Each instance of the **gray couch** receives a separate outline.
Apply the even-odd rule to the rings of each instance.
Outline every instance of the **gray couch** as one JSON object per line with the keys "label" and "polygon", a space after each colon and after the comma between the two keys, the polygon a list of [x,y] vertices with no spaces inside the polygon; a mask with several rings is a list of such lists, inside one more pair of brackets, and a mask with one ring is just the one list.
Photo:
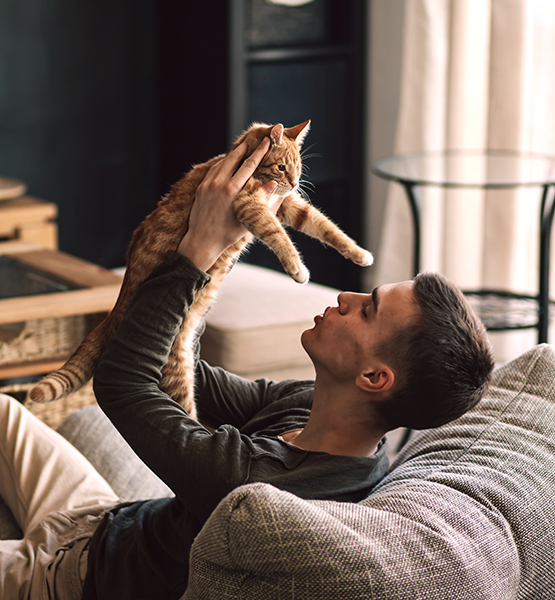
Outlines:
{"label": "gray couch", "polygon": [[[195,541],[192,552],[190,584],[183,600],[203,599],[380,600],[554,599],[555,591],[555,350],[544,344],[496,370],[493,387],[479,407],[452,424],[415,434],[392,466],[392,470],[369,498],[358,504],[302,500],[263,483],[237,489],[222,501]],[[167,494],[165,487],[140,464],[95,406],[72,413],[60,431],[85,453],[123,498],[135,498]],[[5,514],[0,520],[5,538],[10,519]]]}

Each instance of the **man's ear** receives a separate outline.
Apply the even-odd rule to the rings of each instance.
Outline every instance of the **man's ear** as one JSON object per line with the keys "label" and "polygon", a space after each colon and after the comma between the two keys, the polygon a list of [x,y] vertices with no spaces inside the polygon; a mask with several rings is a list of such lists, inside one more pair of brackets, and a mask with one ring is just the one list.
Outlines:
{"label": "man's ear", "polygon": [[395,381],[395,375],[392,369],[386,366],[382,366],[377,369],[370,371],[363,371],[356,379],[356,385],[363,391],[375,393],[382,393],[391,389]]}

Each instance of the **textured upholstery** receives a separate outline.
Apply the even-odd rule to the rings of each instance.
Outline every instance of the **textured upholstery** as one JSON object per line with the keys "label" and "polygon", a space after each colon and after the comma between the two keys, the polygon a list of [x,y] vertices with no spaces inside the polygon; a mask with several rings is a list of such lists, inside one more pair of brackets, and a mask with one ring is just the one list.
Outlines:
{"label": "textured upholstery", "polygon": [[114,491],[122,500],[129,501],[151,498],[160,498],[174,495],[171,491],[138,457],[111,423],[98,406],[90,406],[73,412],[57,430],[82,452],[96,469],[109,483]]}
{"label": "textured upholstery", "polygon": [[[247,485],[234,491],[222,501],[197,538],[192,550],[190,584],[183,600],[225,599],[275,599],[466,600],[555,599],[555,351],[550,345],[539,346],[496,371],[494,384],[481,405],[455,422],[434,430],[415,433],[387,476],[369,498],[359,504],[305,501],[265,484]],[[124,457],[122,440],[96,407],[77,411],[61,431],[79,446],[124,498],[142,497],[151,489],[163,495],[164,489],[130,451]]]}

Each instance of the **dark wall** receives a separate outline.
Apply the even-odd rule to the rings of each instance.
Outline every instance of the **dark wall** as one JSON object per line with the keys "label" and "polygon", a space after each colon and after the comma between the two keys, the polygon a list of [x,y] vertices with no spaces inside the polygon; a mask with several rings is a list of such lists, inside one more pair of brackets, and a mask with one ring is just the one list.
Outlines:
{"label": "dark wall", "polygon": [[[289,30],[281,24],[275,32],[286,58],[267,59],[265,44],[277,44],[266,27],[258,30],[248,18],[260,10],[285,11],[260,0],[7,0],[0,0],[0,176],[20,178],[28,184],[30,194],[58,204],[59,249],[109,268],[122,265],[132,232],[170,187],[192,166],[228,149],[232,138],[253,120],[293,124],[311,118],[314,125],[306,143],[317,156],[307,162],[315,189],[310,195],[313,201],[354,238],[361,240],[361,122],[362,82],[360,60],[363,3],[344,4],[342,0],[319,0],[309,9],[326,11],[325,27],[314,29],[314,41],[303,36],[288,49],[282,38]],[[292,232],[315,281],[346,289],[358,289],[362,270],[318,242]],[[282,270],[271,252],[258,243],[244,259]],[[276,15],[263,22],[280,24]],[[262,30],[262,39],[252,36]]]}
{"label": "dark wall", "polygon": [[55,202],[59,207],[59,245],[62,250],[108,267],[123,265],[123,255],[133,229],[152,208],[157,200],[156,47],[156,3],[146,0],[0,0],[0,175],[22,179],[28,184],[30,194]]}
{"label": "dark wall", "polygon": [[193,164],[206,161],[211,157],[229,150],[228,129],[228,108],[230,79],[228,75],[229,15],[228,0],[192,1],[158,0],[158,71],[157,75],[158,93],[158,124],[159,142],[158,191],[162,196]]}

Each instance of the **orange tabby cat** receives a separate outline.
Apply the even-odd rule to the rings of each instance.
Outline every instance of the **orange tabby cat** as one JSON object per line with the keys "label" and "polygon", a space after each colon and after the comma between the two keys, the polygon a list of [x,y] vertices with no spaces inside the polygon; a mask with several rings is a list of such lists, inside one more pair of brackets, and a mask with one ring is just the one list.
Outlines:
{"label": "orange tabby cat", "polygon": [[[191,417],[196,418],[194,399],[194,354],[192,350],[200,323],[215,298],[222,280],[242,251],[255,237],[267,244],[277,255],[287,273],[298,283],[308,282],[309,274],[296,249],[285,232],[282,223],[293,227],[334,247],[347,258],[362,266],[371,265],[372,255],[357,244],[296,192],[301,174],[301,160],[300,147],[311,125],[309,121],[287,129],[280,124],[273,126],[255,123],[236,140],[234,148],[246,139],[248,147],[246,156],[250,155],[266,135],[270,137],[271,146],[258,168],[234,201],[234,210],[238,219],[250,233],[224,253],[209,271],[212,280],[197,294],[173,346],[169,359],[162,372],[161,388],[184,407]],[[31,401],[49,401],[61,398],[78,389],[92,377],[99,360],[137,289],[170,250],[176,250],[187,229],[188,219],[197,188],[212,165],[223,157],[219,156],[195,167],[171,188],[170,192],[146,218],[134,233],[127,254],[127,267],[121,290],[115,306],[107,318],[88,335],[65,365],[57,371],[46,376],[29,392]],[[275,193],[286,196],[276,216],[268,208],[262,185],[272,180],[279,183]]]}

